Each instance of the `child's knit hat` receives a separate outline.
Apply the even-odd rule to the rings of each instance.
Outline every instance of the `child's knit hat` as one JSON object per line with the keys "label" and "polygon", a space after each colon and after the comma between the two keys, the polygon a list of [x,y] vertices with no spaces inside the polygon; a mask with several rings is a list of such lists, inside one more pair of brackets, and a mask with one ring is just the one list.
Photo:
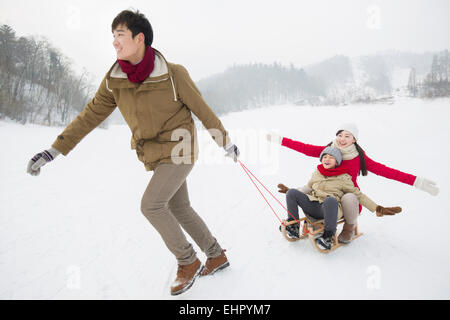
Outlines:
{"label": "child's knit hat", "polygon": [[323,156],[326,154],[328,154],[332,156],[336,159],[338,167],[341,164],[342,160],[342,155],[339,149],[334,147],[328,146],[321,152],[320,157],[320,161],[322,161]]}

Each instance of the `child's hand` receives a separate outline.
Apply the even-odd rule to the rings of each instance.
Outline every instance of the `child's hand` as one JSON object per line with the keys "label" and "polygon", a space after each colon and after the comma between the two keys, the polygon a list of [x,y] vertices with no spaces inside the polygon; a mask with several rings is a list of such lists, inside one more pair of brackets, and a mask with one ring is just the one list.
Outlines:
{"label": "child's hand", "polygon": [[394,215],[401,212],[403,208],[399,207],[385,207],[387,208],[378,205],[376,208],[376,215],[379,217],[381,217],[385,215]]}
{"label": "child's hand", "polygon": [[278,184],[278,188],[279,188],[278,192],[283,193],[288,193],[286,192],[290,189],[288,187],[283,184]]}

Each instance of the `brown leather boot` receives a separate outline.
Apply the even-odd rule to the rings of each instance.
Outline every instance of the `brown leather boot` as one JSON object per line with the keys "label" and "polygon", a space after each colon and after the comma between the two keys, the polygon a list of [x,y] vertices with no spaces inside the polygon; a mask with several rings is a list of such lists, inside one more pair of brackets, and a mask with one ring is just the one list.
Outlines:
{"label": "brown leather boot", "polygon": [[353,238],[355,232],[356,224],[350,224],[344,223],[344,225],[342,231],[339,235],[338,237],[338,241],[341,243],[347,244],[351,242]]}
{"label": "brown leather boot", "polygon": [[225,253],[226,250],[222,250],[221,254],[217,257],[213,258],[208,258],[202,271],[200,275],[202,276],[211,275],[218,271],[227,267],[230,265],[226,256]]}
{"label": "brown leather boot", "polygon": [[171,295],[177,295],[182,293],[188,290],[193,284],[196,279],[200,273],[203,267],[199,259],[196,259],[192,264],[186,265],[178,265],[177,276],[172,284],[171,289]]}

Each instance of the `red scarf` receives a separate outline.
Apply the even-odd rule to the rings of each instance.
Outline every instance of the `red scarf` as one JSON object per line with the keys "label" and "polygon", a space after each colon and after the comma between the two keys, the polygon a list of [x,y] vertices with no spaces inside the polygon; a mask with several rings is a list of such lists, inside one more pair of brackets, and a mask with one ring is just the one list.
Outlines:
{"label": "red scarf", "polygon": [[135,65],[127,61],[123,60],[117,60],[123,72],[127,74],[128,80],[135,83],[142,83],[150,74],[154,70],[155,51],[149,45],[146,49],[144,57],[142,61]]}
{"label": "red scarf", "polygon": [[321,164],[317,166],[318,171],[323,175],[326,176],[336,176],[348,173],[345,169],[344,167],[340,166],[336,168],[332,169],[327,169],[323,167],[323,164]]}

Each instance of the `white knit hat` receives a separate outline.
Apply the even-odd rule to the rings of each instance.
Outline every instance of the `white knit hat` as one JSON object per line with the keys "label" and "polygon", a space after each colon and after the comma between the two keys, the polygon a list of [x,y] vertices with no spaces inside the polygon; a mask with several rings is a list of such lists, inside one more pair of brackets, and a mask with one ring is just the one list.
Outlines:
{"label": "white knit hat", "polygon": [[344,123],[339,126],[337,132],[344,130],[349,132],[354,136],[355,140],[358,140],[358,136],[359,132],[358,127],[353,123]]}

